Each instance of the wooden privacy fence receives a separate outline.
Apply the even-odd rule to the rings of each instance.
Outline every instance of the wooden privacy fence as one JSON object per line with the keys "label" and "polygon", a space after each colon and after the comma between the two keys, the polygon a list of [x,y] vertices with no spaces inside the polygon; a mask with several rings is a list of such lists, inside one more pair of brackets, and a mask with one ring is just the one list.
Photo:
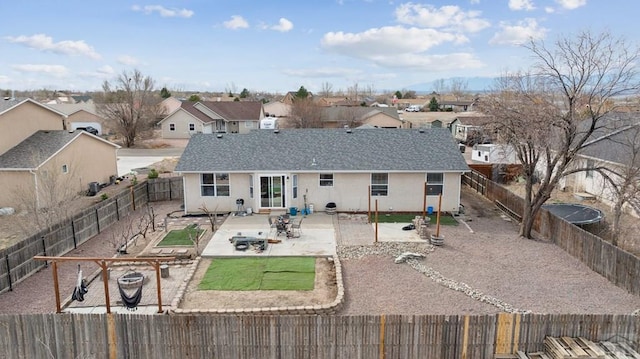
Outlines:
{"label": "wooden privacy fence", "polygon": [[103,314],[47,314],[43,315],[0,315],[0,351],[9,358],[154,358],[322,358],[421,358],[454,359],[493,358],[494,354],[543,351],[545,336],[563,336],[584,337],[593,341],[624,341],[637,351],[640,318],[632,315],[543,315],[531,314],[465,315],[313,316],[210,316]]}
{"label": "wooden privacy fence", "polygon": [[142,182],[134,186],[128,188],[113,197],[98,203],[79,212],[66,221],[56,224],[49,230],[42,231],[17,243],[10,247],[0,250],[0,292],[12,290],[13,286],[39,270],[47,264],[31,259],[35,256],[61,256],[85,242],[114,223],[127,216],[136,208],[140,208],[148,202],[148,191],[146,182]]}
{"label": "wooden privacy fence", "polygon": [[161,201],[165,201],[183,198],[183,180],[181,176],[179,177],[164,177],[153,179],[147,179],[148,187],[148,192],[149,202]]}
{"label": "wooden privacy fence", "polygon": [[[640,295],[640,258],[618,247],[614,246],[599,237],[552,214],[547,210],[542,208],[535,219],[534,224],[534,230],[573,256],[617,286],[625,289],[634,295]],[[522,216],[524,206],[524,200],[497,183],[491,181],[477,172],[472,171],[463,176],[463,183],[481,194],[514,217]]]}

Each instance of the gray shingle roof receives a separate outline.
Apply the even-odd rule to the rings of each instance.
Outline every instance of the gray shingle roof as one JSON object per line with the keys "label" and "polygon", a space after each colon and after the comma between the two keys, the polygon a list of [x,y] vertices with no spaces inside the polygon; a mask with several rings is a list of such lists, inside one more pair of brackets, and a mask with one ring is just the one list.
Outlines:
{"label": "gray shingle roof", "polygon": [[32,169],[36,168],[58,151],[78,136],[80,136],[82,131],[75,131],[71,133],[63,130],[55,131],[44,131],[42,130],[35,133],[23,141],[0,156],[0,169]]}
{"label": "gray shingle roof", "polygon": [[270,130],[254,130],[247,134],[195,134],[190,140],[176,168],[177,172],[207,172],[222,171],[226,172],[281,171],[314,172],[326,171],[337,172],[367,172],[376,171],[395,172],[436,171],[440,172],[453,171],[468,171],[469,169],[448,129],[396,129],[392,130],[370,129],[352,129],[350,133],[343,129],[281,129],[277,132]]}
{"label": "gray shingle roof", "polygon": [[633,113],[610,113],[599,121],[598,127],[593,133],[583,149],[579,152],[582,155],[617,163],[628,165],[632,157],[632,152],[637,143],[640,139],[640,115]]}

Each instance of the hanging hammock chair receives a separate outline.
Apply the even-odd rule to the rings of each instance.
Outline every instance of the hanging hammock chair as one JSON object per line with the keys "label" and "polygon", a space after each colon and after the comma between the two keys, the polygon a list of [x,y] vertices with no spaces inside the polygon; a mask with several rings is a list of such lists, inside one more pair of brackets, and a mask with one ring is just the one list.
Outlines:
{"label": "hanging hammock chair", "polygon": [[[136,310],[138,305],[142,298],[142,289],[144,282],[144,274],[137,272],[131,272],[121,276],[118,280],[118,288],[123,302],[127,309],[132,311]],[[134,290],[132,294],[127,293],[127,290]]]}
{"label": "hanging hammock chair", "polygon": [[74,289],[72,296],[72,300],[74,300],[80,302],[84,301],[84,296],[88,291],[87,283],[85,279],[83,277],[81,267],[82,266],[78,265],[78,275],[77,279],[76,286]]}

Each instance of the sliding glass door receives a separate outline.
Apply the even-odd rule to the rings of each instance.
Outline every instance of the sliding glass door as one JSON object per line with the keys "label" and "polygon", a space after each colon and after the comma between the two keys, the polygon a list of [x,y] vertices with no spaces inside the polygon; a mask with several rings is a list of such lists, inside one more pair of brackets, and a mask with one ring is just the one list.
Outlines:
{"label": "sliding glass door", "polygon": [[283,208],[286,206],[285,201],[285,176],[281,175],[276,176],[260,176],[260,204],[262,208]]}

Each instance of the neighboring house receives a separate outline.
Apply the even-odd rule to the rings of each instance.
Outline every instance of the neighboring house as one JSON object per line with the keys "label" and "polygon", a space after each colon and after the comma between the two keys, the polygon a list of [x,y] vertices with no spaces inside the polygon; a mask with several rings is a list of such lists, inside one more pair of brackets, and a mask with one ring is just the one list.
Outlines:
{"label": "neighboring house", "polygon": [[160,118],[161,119],[172,113],[181,107],[182,101],[172,96],[167,98],[166,98],[161,101],[159,106],[160,108],[159,112]]}
{"label": "neighboring house", "polygon": [[320,109],[322,122],[324,128],[358,127],[365,124],[378,128],[407,128],[409,123],[401,120],[395,108],[383,107],[378,108],[366,107],[325,107]]}
{"label": "neighboring house", "polygon": [[24,140],[39,130],[67,130],[69,127],[67,116],[63,113],[52,108],[46,105],[41,104],[31,99],[26,100],[16,103],[0,112],[0,154],[4,153]]}
{"label": "neighboring house", "polygon": [[265,116],[276,117],[280,118],[283,117],[289,117],[291,112],[291,105],[285,103],[281,101],[272,101],[263,105]]}
{"label": "neighboring house", "polygon": [[463,112],[473,111],[477,101],[473,100],[461,100],[449,101],[443,100],[442,102],[438,102],[439,108],[444,111]]}
{"label": "neighboring house", "polygon": [[518,162],[515,150],[512,146],[503,144],[478,144],[473,146],[471,159],[478,162],[496,164],[514,164]]}
{"label": "neighboring house", "polygon": [[116,151],[119,146],[84,131],[69,132],[65,130],[39,130],[0,155],[0,206],[21,207],[28,201],[35,201],[37,208],[57,206],[62,199],[63,194],[77,195],[86,192],[90,182],[106,183],[117,175],[117,162]]}
{"label": "neighboring house", "polygon": [[[573,168],[592,168],[603,167],[618,173],[632,173],[633,169],[637,170],[640,166],[640,116],[636,113],[613,113],[601,119],[601,123],[579,154],[573,164]],[[607,180],[597,170],[588,170],[575,173],[564,178],[559,183],[560,188],[573,191],[583,197],[591,195],[606,204],[613,205],[616,199],[616,194]],[[630,212],[638,218],[640,215],[637,211],[631,210]],[[620,180],[609,172],[607,172],[610,177]],[[637,205],[640,205],[639,199]]]}
{"label": "neighboring house", "polygon": [[314,204],[314,211],[322,211],[327,203],[335,202],[338,211],[365,212],[376,205],[380,211],[417,212],[423,211],[426,191],[426,205],[438,209],[439,194],[443,194],[441,211],[459,212],[460,204],[461,175],[470,170],[447,129],[396,130],[390,131],[375,129],[284,129],[273,131],[253,131],[247,134],[195,134],[190,140],[174,170],[183,176],[184,190],[184,210],[186,214],[202,213],[204,208],[213,212],[229,212],[237,210],[237,200],[242,199],[245,206],[257,211],[278,210]]}
{"label": "neighboring house", "polygon": [[492,126],[492,117],[488,116],[465,116],[463,117],[457,117],[457,121],[451,122],[451,128],[454,138],[459,141],[472,146],[479,141],[481,143],[494,138],[494,132]]}
{"label": "neighboring house", "polygon": [[254,101],[244,101],[228,102],[206,101],[197,102],[183,101],[180,107],[159,122],[162,134],[162,138],[169,139],[187,139],[197,133],[214,133],[218,132],[235,133],[246,133],[253,129],[258,129],[260,120],[265,117],[262,103]]}
{"label": "neighboring house", "polygon": [[49,104],[47,106],[66,115],[69,126],[68,130],[72,130],[81,127],[86,127],[90,126],[96,128],[100,135],[113,132],[107,125],[107,121],[98,114],[95,104],[92,102],[81,102],[83,103],[67,104]]}
{"label": "neighboring house", "polygon": [[[286,103],[284,104],[292,105],[296,98],[297,92],[299,91],[289,91],[284,95],[280,101],[281,102]],[[308,92],[308,99],[314,100],[314,95],[310,92]]]}

